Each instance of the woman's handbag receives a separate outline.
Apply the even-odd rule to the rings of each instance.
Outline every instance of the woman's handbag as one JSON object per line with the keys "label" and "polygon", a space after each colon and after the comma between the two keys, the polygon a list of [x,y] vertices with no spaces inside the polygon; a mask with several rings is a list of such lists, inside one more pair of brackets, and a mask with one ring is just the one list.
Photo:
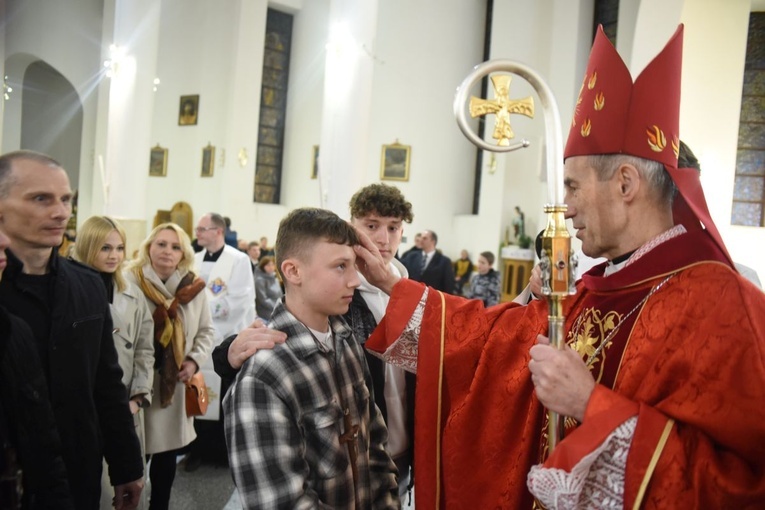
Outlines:
{"label": "woman's handbag", "polygon": [[209,401],[207,389],[204,378],[201,372],[196,372],[186,383],[185,400],[186,412],[187,416],[200,416],[205,414],[207,410]]}

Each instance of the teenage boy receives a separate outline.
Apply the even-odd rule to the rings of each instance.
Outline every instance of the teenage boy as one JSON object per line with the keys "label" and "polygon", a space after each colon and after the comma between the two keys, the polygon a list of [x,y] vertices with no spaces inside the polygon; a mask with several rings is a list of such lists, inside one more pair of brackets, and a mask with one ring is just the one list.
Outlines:
{"label": "teenage boy", "polygon": [[[404,499],[408,487],[412,485],[409,474],[412,461],[414,430],[415,375],[396,366],[388,364],[365,350],[372,381],[371,390],[388,429],[388,449],[399,471],[399,494]],[[366,234],[375,244],[388,265],[391,272],[405,278],[409,275],[406,269],[395,257],[401,242],[405,223],[411,223],[413,219],[412,206],[397,187],[376,183],[362,188],[353,195],[349,204],[352,225]],[[361,284],[355,291],[348,312],[343,316],[351,327],[356,339],[363,345],[382,318],[390,296],[370,284],[359,272]],[[230,338],[213,351],[214,368],[223,377],[235,377],[237,368],[257,349],[270,348],[281,340],[273,336],[277,332],[267,329],[256,330],[248,327],[232,343]]]}
{"label": "teenage boy", "polygon": [[224,402],[226,432],[231,468],[244,508],[284,508],[305,507],[375,509],[399,508],[395,465],[386,450],[387,434],[382,417],[369,392],[371,380],[362,349],[342,315],[347,311],[360,280],[356,272],[354,247],[359,241],[354,228],[331,212],[319,209],[306,208],[293,211],[280,222],[275,249],[277,265],[285,285],[285,296],[274,308],[270,327],[286,333],[287,342],[257,353],[245,362]]}

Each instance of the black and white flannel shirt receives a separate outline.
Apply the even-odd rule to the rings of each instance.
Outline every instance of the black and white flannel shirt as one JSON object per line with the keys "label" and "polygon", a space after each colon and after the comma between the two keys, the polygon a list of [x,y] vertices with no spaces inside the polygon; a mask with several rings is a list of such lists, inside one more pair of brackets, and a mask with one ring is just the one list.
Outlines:
{"label": "black and white flannel shirt", "polygon": [[[354,509],[354,490],[358,490],[361,509],[379,509],[400,508],[396,468],[387,451],[387,431],[380,413],[369,391],[369,372],[362,349],[342,317],[330,317],[330,326],[334,334],[334,349],[324,346],[284,306],[280,299],[274,310],[270,327],[287,333],[287,341],[271,350],[260,350],[245,363],[224,400],[226,438],[231,468],[242,504],[247,509],[317,508]],[[338,386],[350,411],[352,423],[359,425],[357,440],[359,482],[355,489],[347,445],[338,440],[345,430]]]}

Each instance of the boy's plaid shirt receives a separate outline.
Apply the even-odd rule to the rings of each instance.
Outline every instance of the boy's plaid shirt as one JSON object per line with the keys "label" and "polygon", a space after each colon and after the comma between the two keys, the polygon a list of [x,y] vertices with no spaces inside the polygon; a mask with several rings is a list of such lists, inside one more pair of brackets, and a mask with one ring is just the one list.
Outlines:
{"label": "boy's plaid shirt", "polygon": [[343,399],[350,409],[351,422],[359,425],[358,444],[359,499],[362,509],[400,508],[397,492],[397,471],[387,452],[387,429],[369,391],[369,373],[362,349],[341,317],[330,317],[330,326],[334,334],[334,349],[327,348],[315,339],[311,332],[290,313],[280,301],[275,307],[270,326],[287,334],[287,341],[271,350],[260,351],[246,362],[224,400],[226,436],[231,467],[240,497],[245,508],[325,508],[342,509],[354,507],[354,486],[347,446],[338,441],[344,431],[343,414],[337,388],[339,384]]}

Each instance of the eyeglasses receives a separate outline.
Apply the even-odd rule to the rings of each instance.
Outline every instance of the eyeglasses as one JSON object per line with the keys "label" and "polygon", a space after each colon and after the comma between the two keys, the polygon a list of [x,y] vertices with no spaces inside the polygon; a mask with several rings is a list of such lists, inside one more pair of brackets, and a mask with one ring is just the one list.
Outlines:
{"label": "eyeglasses", "polygon": [[195,228],[195,232],[203,232],[207,231],[214,230],[218,229],[220,227],[212,226],[210,227],[197,227]]}

